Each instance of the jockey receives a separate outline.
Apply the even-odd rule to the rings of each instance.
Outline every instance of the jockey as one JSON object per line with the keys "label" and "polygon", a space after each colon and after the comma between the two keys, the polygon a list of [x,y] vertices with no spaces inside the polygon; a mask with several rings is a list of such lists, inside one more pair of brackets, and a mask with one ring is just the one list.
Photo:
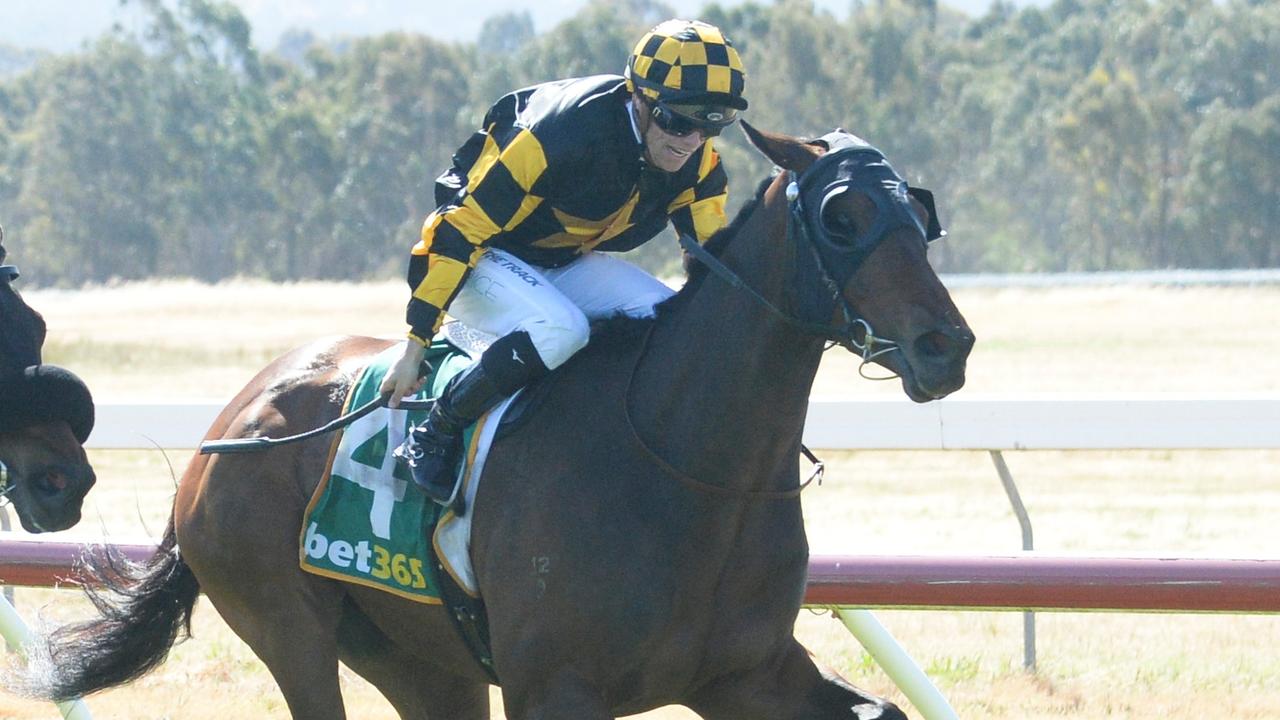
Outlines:
{"label": "jockey", "polygon": [[436,180],[437,209],[426,219],[420,241],[412,248],[408,279],[413,294],[408,304],[409,341],[403,355],[393,364],[380,388],[390,407],[422,387],[421,367],[427,346],[447,314],[467,325],[499,337],[473,365],[450,382],[428,415],[395,454],[412,469],[413,481],[438,503],[451,499],[462,429],[511,394],[565,361],[587,343],[590,320],[622,313],[643,318],[673,292],[651,275],[624,260],[597,251],[628,251],[655,237],[670,220],[678,232],[704,242],[725,223],[727,177],[711,141],[748,106],[743,94],[745,72],[737,52],[718,28],[698,21],[668,20],[651,29],[637,44],[622,75],[602,75],[549,82],[506,94],[489,109],[479,130],[454,154],[454,166]]}

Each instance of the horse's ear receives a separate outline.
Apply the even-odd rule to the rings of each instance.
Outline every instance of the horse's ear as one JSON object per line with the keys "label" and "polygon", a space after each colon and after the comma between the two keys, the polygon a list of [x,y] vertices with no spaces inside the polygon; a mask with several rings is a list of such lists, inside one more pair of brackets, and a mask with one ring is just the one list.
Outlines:
{"label": "horse's ear", "polygon": [[740,124],[749,141],[762,153],[776,165],[784,169],[792,171],[798,174],[804,172],[823,151],[820,147],[790,136],[758,130],[742,119]]}

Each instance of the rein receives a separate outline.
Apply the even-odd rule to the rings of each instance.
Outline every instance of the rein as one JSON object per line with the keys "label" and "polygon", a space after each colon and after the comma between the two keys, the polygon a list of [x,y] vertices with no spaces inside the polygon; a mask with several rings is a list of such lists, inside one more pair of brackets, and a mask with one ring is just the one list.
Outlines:
{"label": "rein", "polygon": [[[199,454],[237,454],[254,452],[276,446],[289,444],[313,438],[345,427],[377,409],[386,405],[388,398],[378,397],[340,416],[320,427],[294,435],[277,438],[260,437],[229,439],[202,442],[199,448]],[[409,410],[429,410],[435,401],[430,400],[416,400],[402,399],[396,409]]]}
{"label": "rein", "polygon": [[[789,171],[789,180],[786,190],[788,209],[787,237],[798,245],[803,241],[813,255],[824,286],[831,292],[833,304],[840,308],[844,321],[843,325],[835,329],[824,323],[806,320],[786,312],[744,281],[740,276],[688,235],[679,235],[679,242],[684,249],[732,288],[744,292],[773,316],[804,334],[821,338],[832,346],[841,345],[861,358],[859,374],[871,380],[885,380],[893,377],[871,377],[864,370],[874,359],[900,348],[896,342],[876,335],[870,323],[856,312],[835,281],[808,228],[801,204],[801,176]],[[646,352],[655,324],[650,325],[631,373],[623,399],[625,420],[633,438],[655,464],[659,465],[665,472],[695,490],[721,496],[754,499],[795,499],[816,479],[820,485],[826,466],[804,444],[800,446],[802,453],[816,467],[809,477],[795,488],[782,491],[756,491],[731,489],[701,481],[677,469],[654,451],[639,434],[631,414],[630,397],[637,370]],[[841,151],[837,150],[827,155],[838,155]]]}
{"label": "rein", "polygon": [[801,449],[805,457],[816,466],[808,478],[793,489],[778,491],[737,490],[705,482],[685,473],[672,465],[652,449],[639,434],[632,417],[630,399],[636,374],[641,362],[646,353],[656,322],[651,322],[646,331],[640,350],[637,354],[623,397],[623,414],[633,439],[642,450],[666,473],[692,489],[700,492],[732,498],[772,500],[796,499],[815,479],[820,484],[825,472],[825,464],[816,457],[809,449],[802,444]]}

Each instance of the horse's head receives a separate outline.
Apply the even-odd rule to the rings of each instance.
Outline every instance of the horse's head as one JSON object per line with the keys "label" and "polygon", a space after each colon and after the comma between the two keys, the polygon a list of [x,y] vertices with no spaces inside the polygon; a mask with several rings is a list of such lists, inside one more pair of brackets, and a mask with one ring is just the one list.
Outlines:
{"label": "horse's head", "polygon": [[812,142],[758,130],[742,122],[750,141],[777,165],[792,174],[783,180],[790,206],[789,228],[795,242],[812,251],[797,248],[797,262],[809,280],[798,290],[800,305],[831,317],[834,335],[839,341],[900,376],[907,396],[919,403],[943,397],[964,385],[966,360],[975,337],[927,260],[927,242],[944,234],[939,225],[930,192],[908,187],[879,151],[854,136],[839,130]]}
{"label": "horse's head", "polygon": [[59,531],[75,525],[80,519],[83,500],[96,481],[96,476],[76,435],[67,421],[57,420],[26,426],[16,430],[0,432],[0,493],[12,500],[24,530],[34,533]]}
{"label": "horse's head", "polygon": [[0,243],[0,496],[6,496],[15,504],[22,526],[30,532],[58,531],[72,526],[79,520],[83,499],[96,479],[82,446],[94,424],[94,407],[90,393],[82,381],[67,370],[41,362],[41,349],[47,332],[43,318],[25,303],[11,283],[20,275],[14,266],[3,264],[7,252]]}

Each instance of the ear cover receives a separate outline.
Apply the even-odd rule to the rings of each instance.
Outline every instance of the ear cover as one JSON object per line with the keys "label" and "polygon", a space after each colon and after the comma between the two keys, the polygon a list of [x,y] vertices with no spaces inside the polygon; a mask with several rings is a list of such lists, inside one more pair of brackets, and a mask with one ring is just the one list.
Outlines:
{"label": "ear cover", "polygon": [[907,192],[924,206],[929,215],[926,230],[926,240],[931,242],[947,235],[946,231],[942,229],[937,213],[933,193],[927,189],[909,186]]}
{"label": "ear cover", "polygon": [[54,365],[35,365],[27,368],[21,374],[0,380],[0,432],[11,432],[34,424],[62,420],[68,423],[79,442],[83,443],[90,436],[95,420],[95,409],[90,391],[83,381],[72,372]]}

